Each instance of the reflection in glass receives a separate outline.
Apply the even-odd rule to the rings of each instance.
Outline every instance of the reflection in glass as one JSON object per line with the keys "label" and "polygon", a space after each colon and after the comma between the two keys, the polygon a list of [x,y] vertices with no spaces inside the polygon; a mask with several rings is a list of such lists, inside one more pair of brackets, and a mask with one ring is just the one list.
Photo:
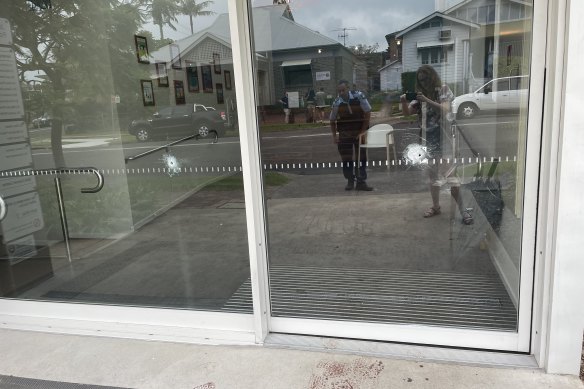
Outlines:
{"label": "reflection in glass", "polygon": [[[443,326],[516,332],[519,295],[523,194],[532,4],[507,1],[446,1],[396,2],[380,11],[378,2],[356,4],[344,0],[335,2],[336,8],[350,11],[352,21],[367,20],[350,26],[331,14],[324,3],[255,6],[252,10],[262,157],[266,172],[284,177],[284,185],[266,189],[268,224],[272,315],[282,317]],[[326,98],[313,109],[309,91],[321,91]],[[367,178],[367,185],[360,187],[352,182]]]}
{"label": "reflection in glass", "polygon": [[[164,307],[250,313],[249,266],[235,96],[235,90],[229,86],[218,99],[215,83],[223,83],[224,71],[233,72],[226,0],[202,3],[161,0],[137,1],[52,1],[38,2],[3,2],[0,8],[0,79],[11,80],[13,93],[1,106],[16,107],[9,112],[0,108],[0,192],[8,204],[8,216],[2,223],[0,253],[0,296],[38,300]],[[96,185],[92,174],[42,171],[49,168],[97,167],[106,180],[99,193],[82,193],[80,188]],[[215,61],[219,72],[207,74],[200,71]],[[199,89],[199,73],[204,87]]]}

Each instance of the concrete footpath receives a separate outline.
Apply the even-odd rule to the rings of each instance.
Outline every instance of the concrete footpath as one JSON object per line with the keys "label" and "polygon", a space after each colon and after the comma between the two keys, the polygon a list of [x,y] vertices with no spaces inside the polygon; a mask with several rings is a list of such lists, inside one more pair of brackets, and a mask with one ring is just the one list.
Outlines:
{"label": "concrete footpath", "polygon": [[[183,388],[188,389],[261,388],[352,389],[381,388],[548,388],[569,389],[584,388],[584,384],[575,376],[548,375],[536,369],[495,368],[402,360],[335,353],[294,350],[257,346],[213,346],[82,336],[50,334],[9,330],[0,330],[0,345],[3,357],[0,366],[0,388],[85,388],[89,386],[69,385],[65,383],[107,386],[121,388]],[[42,382],[20,379],[16,377],[54,381]]]}

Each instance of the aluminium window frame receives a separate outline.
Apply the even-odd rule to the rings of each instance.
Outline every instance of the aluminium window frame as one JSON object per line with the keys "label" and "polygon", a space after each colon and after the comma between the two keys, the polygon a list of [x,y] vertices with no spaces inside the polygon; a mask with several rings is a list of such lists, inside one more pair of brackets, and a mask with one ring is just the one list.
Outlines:
{"label": "aluminium window frame", "polygon": [[[526,196],[525,193],[538,193],[540,154],[541,110],[531,108],[528,113],[528,127],[526,145],[526,159],[523,207],[525,211],[523,216],[520,297],[517,333],[444,328],[416,325],[406,326],[372,323],[362,323],[278,317],[270,316],[268,308],[261,311],[261,321],[267,325],[268,332],[340,337],[356,339],[389,341],[457,347],[466,347],[490,350],[500,350],[526,353],[530,352],[531,338],[533,291],[537,205],[536,196]],[[535,3],[532,21],[532,38],[530,92],[530,106],[539,106],[543,100],[544,74],[545,64],[537,60],[545,48],[547,25],[546,4],[548,0],[539,0]],[[269,288],[266,219],[259,219],[254,214],[254,221],[260,222],[262,226],[255,226],[259,240],[254,246],[263,245],[262,256],[257,258],[256,271],[263,267],[264,275],[258,278],[259,283],[251,288],[263,294],[257,297],[269,307]],[[251,31],[251,0],[229,0],[244,18],[232,31],[246,31],[250,53],[248,58],[233,58],[246,63],[251,57],[253,42]],[[257,168],[244,177],[244,185],[256,189],[254,204],[264,194],[256,190],[262,186],[261,160],[259,153],[256,160],[248,166]],[[247,145],[255,153],[260,146],[257,135],[258,128],[256,120],[256,128],[247,127],[245,137],[258,143]],[[254,66],[246,66],[241,69],[243,77],[251,80],[255,79]],[[242,6],[240,2],[245,2],[247,6]],[[265,218],[265,209],[262,214]]]}
{"label": "aluminium window frame", "polygon": [[[322,321],[299,323],[294,319],[274,318],[270,316],[266,223],[263,199],[263,184],[257,125],[255,81],[252,59],[253,45],[251,34],[250,3],[246,0],[228,0],[230,26],[233,49],[235,84],[239,109],[240,135],[243,171],[254,311],[253,315],[120,306],[111,306],[4,299],[0,300],[0,328],[4,328],[72,334],[215,344],[245,344],[262,343],[270,331],[305,333],[319,335],[354,337],[354,323],[333,323]],[[529,282],[521,282],[521,295],[530,294],[535,290],[536,306],[531,321],[531,305],[521,304],[519,326],[521,336],[473,331],[466,333],[444,328],[433,328],[420,336],[419,328],[411,328],[409,332],[395,327],[400,336],[388,338],[386,332],[391,326],[379,328],[361,324],[360,330],[371,330],[374,338],[382,340],[437,344],[447,346],[474,347],[486,349],[505,349],[534,353],[543,366],[549,347],[547,322],[550,296],[549,285],[555,274],[548,271],[553,242],[547,241],[554,227],[548,220],[554,218],[554,209],[551,205],[546,215],[539,214],[537,248],[539,262],[534,264],[535,230],[536,220],[532,215],[525,222],[526,230],[532,233],[521,240],[529,261],[523,264],[522,276]],[[538,210],[538,200],[544,204],[554,203],[553,186],[555,175],[543,181],[546,189],[540,190],[538,186],[541,169],[553,171],[558,162],[540,154],[541,138],[536,135],[544,133],[544,149],[553,151],[558,147],[552,137],[559,132],[557,120],[561,106],[551,104],[542,112],[537,103],[543,102],[545,61],[533,61],[533,58],[546,58],[549,62],[561,61],[561,55],[549,55],[546,42],[553,37],[548,30],[547,10],[551,0],[536,0],[534,5],[532,47],[532,69],[530,79],[530,105],[537,109],[529,109],[528,152],[525,192],[535,189],[538,195],[524,196],[525,210]],[[543,113],[553,116],[554,134],[546,134],[548,123],[541,127]],[[553,47],[561,48],[567,39],[561,33],[554,36],[560,42]],[[558,20],[563,17],[566,10],[558,6]],[[535,287],[532,282],[534,269],[537,273]],[[562,74],[554,75],[560,84]],[[568,0],[559,0],[564,7]],[[556,28],[562,32],[562,25]]]}

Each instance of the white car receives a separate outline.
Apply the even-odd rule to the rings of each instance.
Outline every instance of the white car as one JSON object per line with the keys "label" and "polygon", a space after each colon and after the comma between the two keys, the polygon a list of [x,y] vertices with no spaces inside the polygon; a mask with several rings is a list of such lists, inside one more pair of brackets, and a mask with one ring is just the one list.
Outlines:
{"label": "white car", "polygon": [[452,103],[452,113],[459,118],[473,118],[479,111],[502,110],[517,110],[522,106],[526,106],[528,95],[528,76],[514,76],[493,79],[479,88],[473,93],[466,94],[456,97]]}

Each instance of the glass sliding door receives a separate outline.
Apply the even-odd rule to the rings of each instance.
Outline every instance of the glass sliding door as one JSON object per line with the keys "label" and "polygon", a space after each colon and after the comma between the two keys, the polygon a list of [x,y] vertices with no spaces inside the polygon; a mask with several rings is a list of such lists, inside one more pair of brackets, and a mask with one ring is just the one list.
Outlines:
{"label": "glass sliding door", "polygon": [[[333,2],[291,2],[279,5],[252,3],[255,71],[269,243],[269,280],[273,331],[419,342],[457,343],[457,334],[485,334],[516,339],[521,304],[529,304],[530,296],[520,294],[522,259],[534,254],[522,249],[526,215],[534,215],[535,209],[524,209],[528,111],[530,93],[533,2],[489,1],[359,3],[341,0]],[[505,10],[511,5],[521,10],[513,16]],[[408,332],[420,328],[421,338]],[[516,340],[503,346],[516,349]],[[529,155],[533,163],[539,156]]]}
{"label": "glass sliding door", "polygon": [[0,195],[7,208],[0,229],[0,298],[58,302],[87,303],[242,313],[252,313],[249,262],[234,80],[226,0],[180,7],[179,1],[71,1],[2,1],[0,22]]}

